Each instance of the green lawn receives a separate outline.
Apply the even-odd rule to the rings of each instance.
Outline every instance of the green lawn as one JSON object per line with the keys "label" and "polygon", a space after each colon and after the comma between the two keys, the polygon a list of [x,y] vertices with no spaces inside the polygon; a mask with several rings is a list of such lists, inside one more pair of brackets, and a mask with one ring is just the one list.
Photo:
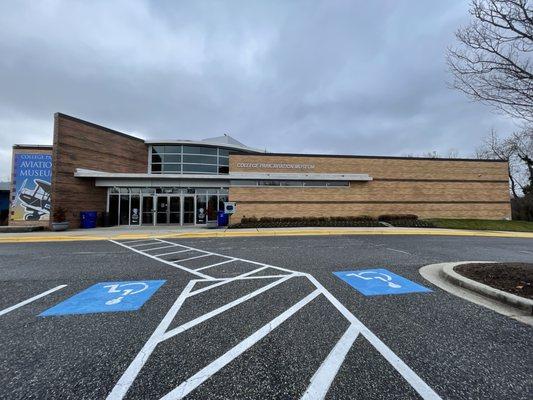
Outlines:
{"label": "green lawn", "polygon": [[490,220],[466,219],[430,219],[429,221],[436,227],[440,228],[459,229],[484,230],[511,231],[518,231],[533,232],[533,222],[525,221]]}

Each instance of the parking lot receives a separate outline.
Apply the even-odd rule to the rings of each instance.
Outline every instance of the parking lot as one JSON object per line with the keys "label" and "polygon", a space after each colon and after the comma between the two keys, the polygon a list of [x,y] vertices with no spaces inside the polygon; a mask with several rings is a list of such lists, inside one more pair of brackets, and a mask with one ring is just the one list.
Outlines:
{"label": "parking lot", "polygon": [[[533,262],[533,239],[409,236],[278,237],[210,239],[150,239],[56,243],[0,244],[0,330],[3,336],[0,358],[0,397],[8,399],[39,398],[133,399],[164,398],[224,399],[361,398],[490,398],[531,399],[533,369],[531,346],[532,330],[529,326],[449,294],[424,280],[417,270],[424,265],[441,262],[471,260]],[[385,292],[368,296],[349,282],[374,283]],[[414,289],[405,293],[393,293],[402,278]]]}

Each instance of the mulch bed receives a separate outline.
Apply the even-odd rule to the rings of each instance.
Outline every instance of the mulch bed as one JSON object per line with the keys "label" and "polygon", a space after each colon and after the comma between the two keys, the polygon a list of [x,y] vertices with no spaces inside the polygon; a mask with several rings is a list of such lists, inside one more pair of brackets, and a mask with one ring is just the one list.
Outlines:
{"label": "mulch bed", "polygon": [[453,268],[456,272],[466,277],[479,282],[503,291],[529,299],[533,299],[533,263],[506,263],[484,264],[477,263],[475,264],[464,264]]}

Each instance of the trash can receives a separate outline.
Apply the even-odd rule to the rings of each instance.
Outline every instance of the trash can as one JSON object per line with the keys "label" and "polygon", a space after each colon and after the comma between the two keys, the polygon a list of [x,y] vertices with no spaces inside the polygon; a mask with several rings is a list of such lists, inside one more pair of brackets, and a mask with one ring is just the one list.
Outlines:
{"label": "trash can", "polygon": [[223,226],[227,226],[229,221],[228,214],[227,214],[222,211],[218,211],[217,214],[217,219],[218,225],[219,227]]}
{"label": "trash can", "polygon": [[84,211],[80,212],[80,218],[81,228],[85,229],[94,228],[96,227],[97,217],[97,212],[95,211]]}

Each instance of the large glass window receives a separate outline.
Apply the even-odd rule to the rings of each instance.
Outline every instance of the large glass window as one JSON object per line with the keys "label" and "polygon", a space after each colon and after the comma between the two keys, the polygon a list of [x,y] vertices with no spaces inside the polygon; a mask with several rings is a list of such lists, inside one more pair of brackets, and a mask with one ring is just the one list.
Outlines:
{"label": "large glass window", "polygon": [[155,145],[151,146],[150,167],[150,172],[156,174],[178,174],[182,173],[191,174],[197,173],[202,174],[229,174],[229,150],[206,146],[170,145]]}
{"label": "large glass window", "polygon": [[183,158],[183,162],[186,163],[211,164],[217,164],[217,157],[215,156],[192,155],[191,155],[184,155]]}
{"label": "large glass window", "polygon": [[272,186],[295,187],[303,187],[301,186],[310,187],[350,187],[350,181],[309,181],[269,180],[232,180],[231,183],[232,186]]}
{"label": "large glass window", "polygon": [[129,194],[123,194],[121,195],[120,196],[120,215],[119,222],[120,220],[120,225],[128,225],[129,223],[129,210],[130,212],[129,203],[130,198]]}
{"label": "large glass window", "polygon": [[142,223],[145,224],[149,225],[153,224],[153,197],[151,196],[143,196],[142,199]]}
{"label": "large glass window", "polygon": [[206,223],[207,213],[207,209],[206,196],[204,195],[196,195],[196,224],[204,224]]}
{"label": "large glass window", "polygon": [[109,225],[113,226],[118,224],[118,216],[119,200],[119,196],[114,194],[110,194],[109,199],[109,204],[108,221]]}
{"label": "large glass window", "polygon": [[219,205],[218,207],[219,211],[223,211],[224,209],[224,202],[227,202],[228,200],[228,196],[226,195],[219,195]]}
{"label": "large glass window", "polygon": [[207,212],[207,220],[210,221],[216,221],[217,219],[217,206],[218,208],[217,199],[217,195],[209,195],[208,197]]}
{"label": "large glass window", "polygon": [[163,164],[163,172],[166,173],[179,173],[181,165],[179,164]]}
{"label": "large glass window", "polygon": [[183,146],[183,153],[194,154],[206,154],[215,155],[215,157],[218,153],[218,149],[215,147],[192,146]]}
{"label": "large glass window", "polygon": [[130,224],[133,225],[139,225],[140,223],[140,199],[139,195],[135,194],[131,195],[130,216]]}
{"label": "large glass window", "polygon": [[183,164],[183,173],[211,173],[216,174],[219,168],[215,165],[190,164]]}
{"label": "large glass window", "polygon": [[176,224],[204,224],[208,221],[215,221],[217,217],[217,211],[223,210],[223,202],[228,200],[228,188],[202,188],[196,189],[176,187],[132,188],[123,188],[109,188],[108,193],[108,216],[110,225],[125,225]]}

